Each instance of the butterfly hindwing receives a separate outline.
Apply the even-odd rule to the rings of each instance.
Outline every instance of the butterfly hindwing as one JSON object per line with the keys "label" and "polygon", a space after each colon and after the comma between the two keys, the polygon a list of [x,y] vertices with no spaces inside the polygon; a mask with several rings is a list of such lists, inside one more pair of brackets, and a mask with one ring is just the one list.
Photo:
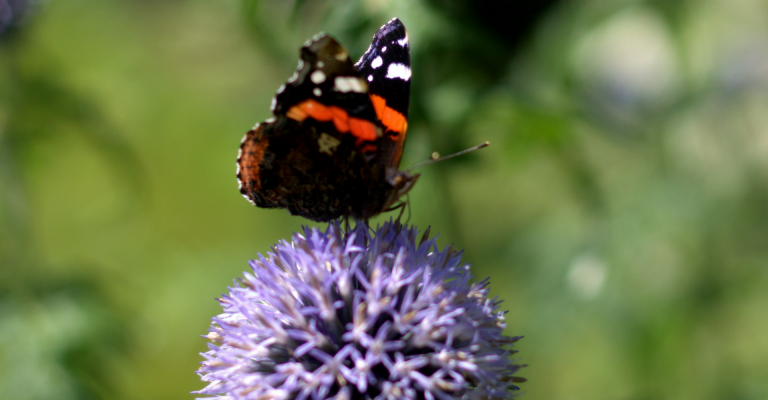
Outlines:
{"label": "butterfly hindwing", "polygon": [[285,208],[295,215],[300,215],[316,221],[327,221],[343,215],[362,215],[383,208],[384,194],[389,188],[381,185],[380,170],[370,167],[369,163],[360,153],[354,141],[339,141],[333,135],[333,122],[306,121],[300,124],[288,118],[277,118],[271,121],[259,124],[244,137],[238,160],[238,177],[241,193],[255,205],[264,208]]}

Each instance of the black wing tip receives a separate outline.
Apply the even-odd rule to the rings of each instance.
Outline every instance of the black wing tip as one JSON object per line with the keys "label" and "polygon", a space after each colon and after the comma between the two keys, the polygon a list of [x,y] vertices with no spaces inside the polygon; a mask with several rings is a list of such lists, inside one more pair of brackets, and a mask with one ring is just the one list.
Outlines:
{"label": "black wing tip", "polygon": [[317,43],[324,41],[330,40],[335,41],[335,39],[325,32],[319,32],[310,38],[306,40],[302,46],[302,49],[309,49],[316,46]]}
{"label": "black wing tip", "polygon": [[373,48],[380,48],[379,44],[393,40],[400,40],[408,37],[407,32],[402,22],[396,17],[385,24],[374,34],[371,46],[366,54]]}
{"label": "black wing tip", "polygon": [[405,27],[403,23],[396,17],[394,17],[380,28],[378,32],[384,35],[394,31],[401,31],[405,32]]}

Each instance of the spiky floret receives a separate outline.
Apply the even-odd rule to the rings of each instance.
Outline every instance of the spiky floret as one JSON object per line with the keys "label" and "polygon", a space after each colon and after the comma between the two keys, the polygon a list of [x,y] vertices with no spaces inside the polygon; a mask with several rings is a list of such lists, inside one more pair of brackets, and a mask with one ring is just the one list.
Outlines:
{"label": "spiky floret", "polygon": [[417,229],[389,221],[374,231],[361,223],[345,234],[338,222],[331,223],[325,232],[305,227],[304,235],[296,234],[291,242],[282,241],[268,254],[250,262],[253,272],[248,274],[220,300],[225,312],[214,318],[208,337],[212,342],[198,373],[208,386],[196,393],[216,396],[223,399],[426,399],[505,399],[520,390],[514,383],[525,381],[512,375],[522,366],[509,358],[515,352],[510,346],[520,338],[503,335],[505,321],[497,300],[488,298],[488,281],[472,282],[468,264],[461,262],[461,253],[449,246],[441,251],[427,232],[418,240]]}

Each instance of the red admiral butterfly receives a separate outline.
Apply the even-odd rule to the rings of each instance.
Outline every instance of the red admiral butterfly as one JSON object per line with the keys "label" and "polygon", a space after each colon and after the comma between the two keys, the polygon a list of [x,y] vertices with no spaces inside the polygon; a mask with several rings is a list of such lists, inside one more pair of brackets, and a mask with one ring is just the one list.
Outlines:
{"label": "red admiral butterfly", "polygon": [[354,66],[347,52],[336,40],[324,34],[316,35],[301,48],[299,64],[295,73],[277,92],[272,104],[273,117],[255,126],[243,139],[237,159],[237,176],[241,194],[254,205],[265,208],[287,208],[291,214],[322,222],[341,217],[367,219],[389,209],[412,188],[419,175],[398,170],[406,136],[411,74],[408,36],[402,23],[396,17],[377,31],[369,48]]}

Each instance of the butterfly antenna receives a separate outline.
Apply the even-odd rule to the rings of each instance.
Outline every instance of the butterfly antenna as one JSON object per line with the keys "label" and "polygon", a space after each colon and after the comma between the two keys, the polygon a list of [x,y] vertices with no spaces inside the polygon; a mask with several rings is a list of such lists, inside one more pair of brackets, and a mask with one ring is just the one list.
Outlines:
{"label": "butterfly antenna", "polygon": [[436,152],[433,153],[430,159],[419,163],[405,170],[407,172],[438,162],[446,160],[460,156],[470,152],[478,150],[485,147],[489,146],[489,141],[484,141],[486,142],[480,144],[458,152],[445,156],[441,156]]}

